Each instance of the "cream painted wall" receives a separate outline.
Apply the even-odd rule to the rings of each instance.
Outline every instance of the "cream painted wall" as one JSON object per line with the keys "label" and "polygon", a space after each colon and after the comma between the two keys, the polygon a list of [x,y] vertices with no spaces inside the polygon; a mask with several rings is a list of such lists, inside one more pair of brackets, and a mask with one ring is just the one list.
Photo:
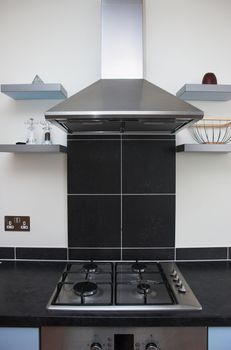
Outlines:
{"label": "cream painted wall", "polygon": [[[62,83],[70,95],[81,89],[100,78],[100,0],[37,0],[0,0],[0,83],[30,83],[37,73],[46,82]],[[66,154],[15,154],[0,153],[0,246],[13,246],[67,247]],[[39,100],[16,101],[0,93],[0,116],[1,120],[0,137],[0,143],[14,143],[18,141],[25,141],[26,129],[24,123],[28,118],[33,117],[38,121],[42,119],[45,111],[59,101]],[[31,215],[31,231],[27,233],[8,233],[4,231],[4,215]],[[57,128],[53,127],[53,143],[66,144],[66,135]],[[41,139],[41,130],[38,130],[38,139]]]}
{"label": "cream painted wall", "polygon": [[[231,2],[227,0],[145,0],[145,32],[146,36],[145,59],[145,78],[174,94],[186,83],[200,83],[205,72],[211,71],[215,73],[220,84],[231,84],[231,47],[230,43],[231,25],[230,17],[231,9]],[[231,185],[231,154],[189,154],[177,153],[176,215],[176,247],[231,246],[230,211]],[[206,116],[231,116],[231,101],[225,102],[203,102],[193,101],[192,103],[203,110]],[[193,142],[189,133],[185,131],[178,134],[177,143]]]}

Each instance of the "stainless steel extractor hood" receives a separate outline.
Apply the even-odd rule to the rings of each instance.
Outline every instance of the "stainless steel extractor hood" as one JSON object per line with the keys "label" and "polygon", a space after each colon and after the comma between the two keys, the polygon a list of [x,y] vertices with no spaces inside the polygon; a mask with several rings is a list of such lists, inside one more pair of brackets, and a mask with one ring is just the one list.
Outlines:
{"label": "stainless steel extractor hood", "polygon": [[[203,112],[195,107],[189,104],[142,78],[143,74],[143,67],[142,0],[102,0],[102,65],[101,70],[103,79],[97,81],[49,110],[45,114],[46,119],[59,126],[69,133],[140,133],[173,134],[203,117]],[[122,53],[114,48],[123,47]],[[113,45],[111,45],[111,38],[113,38]]]}
{"label": "stainless steel extractor hood", "polygon": [[143,79],[101,79],[68,99],[49,110],[46,114],[47,119],[61,126],[69,133],[78,132],[146,132],[172,134],[185,126],[190,124],[202,118],[203,114],[200,110],[190,105]]}

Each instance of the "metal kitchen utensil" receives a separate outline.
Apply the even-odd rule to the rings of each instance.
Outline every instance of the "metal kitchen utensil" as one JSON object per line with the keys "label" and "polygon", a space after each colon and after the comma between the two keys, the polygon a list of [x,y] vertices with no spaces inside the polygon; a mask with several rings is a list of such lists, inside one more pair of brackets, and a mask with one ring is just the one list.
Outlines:
{"label": "metal kitchen utensil", "polygon": [[189,129],[194,140],[200,144],[222,144],[229,143],[231,140],[231,119],[227,118],[205,118],[192,125]]}

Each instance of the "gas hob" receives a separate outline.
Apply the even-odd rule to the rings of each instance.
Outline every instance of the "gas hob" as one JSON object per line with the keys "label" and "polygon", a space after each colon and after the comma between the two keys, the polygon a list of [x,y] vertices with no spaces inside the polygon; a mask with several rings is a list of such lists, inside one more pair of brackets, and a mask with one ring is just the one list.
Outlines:
{"label": "gas hob", "polygon": [[201,306],[175,263],[162,263],[146,261],[118,262],[81,261],[67,264],[47,306],[50,310],[89,311],[122,311],[185,310],[200,310]]}

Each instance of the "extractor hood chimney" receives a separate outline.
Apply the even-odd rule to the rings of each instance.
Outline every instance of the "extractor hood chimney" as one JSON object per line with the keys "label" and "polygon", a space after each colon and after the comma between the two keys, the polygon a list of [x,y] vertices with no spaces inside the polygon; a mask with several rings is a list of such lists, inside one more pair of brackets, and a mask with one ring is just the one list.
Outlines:
{"label": "extractor hood chimney", "polygon": [[134,133],[173,134],[203,117],[203,112],[153,84],[143,78],[143,0],[101,0],[102,29],[101,46],[101,72],[102,78],[49,110],[45,114],[46,119],[66,130],[69,133]]}

